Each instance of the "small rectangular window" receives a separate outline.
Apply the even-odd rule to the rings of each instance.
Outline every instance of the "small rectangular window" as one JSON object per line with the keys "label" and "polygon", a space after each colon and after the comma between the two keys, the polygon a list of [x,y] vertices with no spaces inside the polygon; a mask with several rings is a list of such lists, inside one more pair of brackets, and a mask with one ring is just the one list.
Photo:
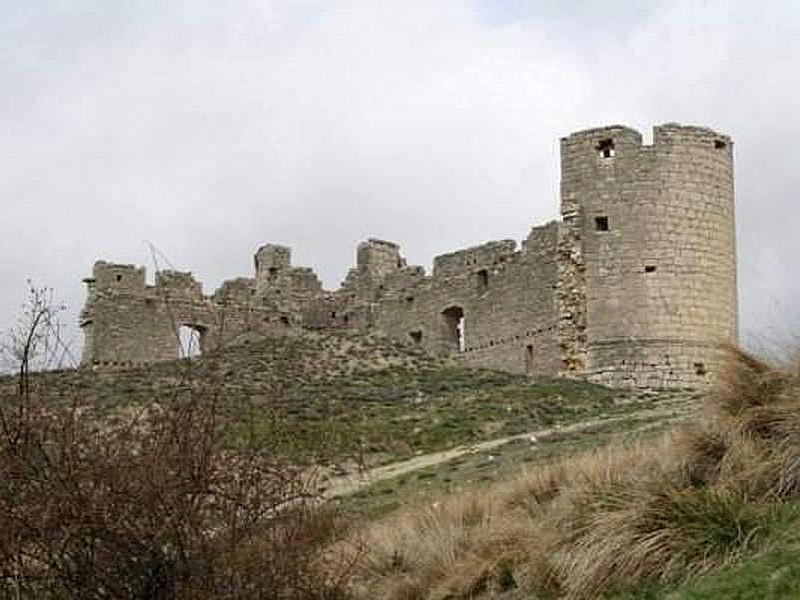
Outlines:
{"label": "small rectangular window", "polygon": [[700,376],[703,376],[707,374],[707,370],[704,363],[700,362],[695,362],[694,365],[695,373]]}
{"label": "small rectangular window", "polygon": [[595,219],[595,231],[609,231],[609,218],[606,216],[596,216]]}
{"label": "small rectangular window", "polygon": [[604,139],[599,141],[598,145],[596,148],[599,154],[600,158],[604,158],[606,159],[614,157],[615,153],[615,149],[613,139]]}
{"label": "small rectangular window", "polygon": [[654,265],[646,265],[644,271],[645,269],[645,273],[652,273],[656,271],[656,266]]}
{"label": "small rectangular window", "polygon": [[725,141],[719,140],[715,140],[714,145],[715,149],[725,149],[726,145]]}
{"label": "small rectangular window", "polygon": [[423,335],[421,330],[415,330],[417,331],[412,331],[408,334],[414,344],[417,345],[421,344]]}

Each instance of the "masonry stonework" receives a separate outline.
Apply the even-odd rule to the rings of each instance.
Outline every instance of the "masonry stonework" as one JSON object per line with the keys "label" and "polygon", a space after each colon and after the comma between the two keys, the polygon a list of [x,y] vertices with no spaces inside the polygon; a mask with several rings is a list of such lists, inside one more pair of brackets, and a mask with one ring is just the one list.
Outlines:
{"label": "masonry stonework", "polygon": [[198,331],[203,352],[259,336],[300,335],[311,329],[373,330],[438,355],[455,357],[470,365],[541,375],[576,375],[617,387],[692,387],[708,385],[719,370],[727,345],[737,342],[737,301],[733,185],[732,142],[729,137],[704,128],[667,124],[654,127],[653,145],[645,145],[639,132],[619,125],[577,132],[561,140],[561,220],[533,228],[519,248],[514,240],[494,241],[436,257],[429,275],[422,266],[408,266],[396,243],[371,238],[357,247],[356,264],[337,291],[325,291],[311,269],[291,265],[291,249],[269,243],[256,251],[254,277],[229,280],[208,296],[190,273],[160,271],[153,286],[146,284],[144,268],[100,262],[95,263],[81,324],[85,337],[83,361],[86,366],[119,367],[177,358],[181,325]]}

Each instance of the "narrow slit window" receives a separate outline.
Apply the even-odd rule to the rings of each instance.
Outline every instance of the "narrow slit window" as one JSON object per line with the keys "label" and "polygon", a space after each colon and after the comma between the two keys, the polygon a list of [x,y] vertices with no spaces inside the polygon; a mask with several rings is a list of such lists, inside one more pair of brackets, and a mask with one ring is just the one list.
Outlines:
{"label": "narrow slit window", "polygon": [[609,218],[606,216],[596,216],[595,219],[595,231],[609,231]]}
{"label": "narrow slit window", "polygon": [[608,159],[615,157],[615,148],[614,144],[613,139],[604,139],[599,141],[597,148],[598,153],[600,158]]}
{"label": "narrow slit window", "polygon": [[480,269],[476,275],[478,288],[479,292],[483,292],[487,290],[489,286],[489,275],[487,269]]}

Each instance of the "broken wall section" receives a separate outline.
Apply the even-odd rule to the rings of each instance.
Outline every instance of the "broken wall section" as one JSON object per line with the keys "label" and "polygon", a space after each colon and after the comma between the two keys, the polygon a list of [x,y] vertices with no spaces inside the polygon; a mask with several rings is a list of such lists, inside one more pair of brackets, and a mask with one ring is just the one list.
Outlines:
{"label": "broken wall section", "polygon": [[557,320],[555,294],[558,273],[557,260],[558,225],[554,223],[533,229],[519,251],[514,240],[495,241],[435,257],[432,275],[428,276],[422,266],[407,266],[396,244],[379,240],[369,240],[358,247],[358,266],[350,271],[341,289],[325,298],[318,313],[328,313],[318,325],[363,329],[376,329],[388,336],[441,356],[454,356],[470,365],[536,374],[557,374],[560,362],[556,333]]}
{"label": "broken wall section", "polygon": [[268,335],[295,335],[301,331],[306,308],[311,299],[321,296],[321,284],[310,269],[292,267],[287,261],[273,278],[273,263],[265,262],[259,271],[257,259],[256,278],[239,278],[226,281],[210,296],[203,295],[202,285],[189,272],[163,271],[156,273],[154,285],[146,285],[144,268],[101,261],[95,263],[92,277],[85,279],[88,295],[80,323],[85,339],[82,362],[85,366],[108,367],[125,367],[178,358],[182,354],[180,328],[192,329],[199,341],[201,353],[256,337]]}

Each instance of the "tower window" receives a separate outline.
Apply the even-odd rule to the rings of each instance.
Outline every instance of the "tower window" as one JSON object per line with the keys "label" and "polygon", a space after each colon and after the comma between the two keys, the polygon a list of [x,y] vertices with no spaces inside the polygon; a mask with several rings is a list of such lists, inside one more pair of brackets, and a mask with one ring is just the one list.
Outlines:
{"label": "tower window", "polygon": [[483,292],[488,289],[489,281],[489,277],[487,269],[480,269],[476,274],[478,289],[479,292]]}
{"label": "tower window", "polygon": [[614,157],[615,153],[615,148],[613,139],[606,139],[600,140],[596,148],[599,154],[600,158],[608,159]]}
{"label": "tower window", "polygon": [[645,269],[645,273],[652,273],[656,271],[656,266],[654,265],[646,265],[644,271]]}
{"label": "tower window", "polygon": [[595,231],[609,231],[609,218],[606,216],[596,216],[595,219]]}
{"label": "tower window", "polygon": [[707,374],[707,370],[705,364],[701,362],[695,362],[694,364],[694,368],[696,375],[703,376]]}
{"label": "tower window", "polygon": [[714,144],[715,149],[721,150],[726,148],[726,144],[724,141],[720,140],[716,140],[715,139]]}

